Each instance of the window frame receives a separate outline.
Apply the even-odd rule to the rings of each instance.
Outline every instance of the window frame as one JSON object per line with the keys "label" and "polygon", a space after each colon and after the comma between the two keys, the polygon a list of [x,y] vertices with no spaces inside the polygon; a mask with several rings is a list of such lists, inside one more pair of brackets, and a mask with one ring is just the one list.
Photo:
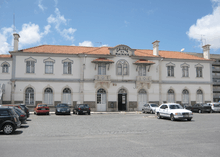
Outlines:
{"label": "window frame", "polygon": [[[51,61],[45,61],[45,74],[53,74],[53,64],[55,64]],[[51,63],[51,65],[46,65],[49,63]],[[46,69],[50,67],[51,67],[50,69]],[[51,70],[51,72],[48,71]]]}
{"label": "window frame", "polygon": [[129,64],[126,60],[122,59],[118,61],[117,60],[116,67],[116,75],[119,76],[129,76]]}
{"label": "window frame", "polygon": [[106,75],[106,63],[98,63],[98,75]]}
{"label": "window frame", "polygon": [[70,62],[63,62],[63,74],[72,74],[72,63]]}

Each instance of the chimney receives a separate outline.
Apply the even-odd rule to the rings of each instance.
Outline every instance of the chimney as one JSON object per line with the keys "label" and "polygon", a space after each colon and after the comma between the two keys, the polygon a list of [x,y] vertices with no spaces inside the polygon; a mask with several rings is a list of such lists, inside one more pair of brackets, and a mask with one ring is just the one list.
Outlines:
{"label": "chimney", "polygon": [[159,54],[159,42],[161,42],[157,40],[152,43],[153,45],[153,55],[158,56]]}
{"label": "chimney", "polygon": [[20,38],[19,34],[15,33],[13,34],[14,38],[14,51],[18,51],[18,46],[19,38]]}
{"label": "chimney", "polygon": [[212,46],[208,44],[203,46],[202,45],[203,51],[203,57],[206,59],[210,59],[210,46]]}

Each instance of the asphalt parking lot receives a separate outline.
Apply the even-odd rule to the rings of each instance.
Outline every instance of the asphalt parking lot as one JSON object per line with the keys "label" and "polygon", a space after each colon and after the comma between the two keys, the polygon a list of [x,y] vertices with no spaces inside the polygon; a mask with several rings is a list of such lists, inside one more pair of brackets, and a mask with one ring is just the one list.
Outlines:
{"label": "asphalt parking lot", "polygon": [[135,113],[131,114],[127,113],[123,113],[119,114],[108,114],[76,115],[61,115],[57,116],[53,114],[48,116],[44,115],[31,115],[26,125],[24,125],[20,128],[12,135],[5,135],[0,131],[0,157],[9,157],[44,156],[52,157],[69,156],[133,156],[171,156],[169,157],[184,156],[200,156],[208,157],[206,156],[220,157],[220,113],[216,113],[212,114],[206,113],[201,114],[195,113],[192,121],[172,121],[165,119],[156,119],[154,115],[148,114],[139,114]]}

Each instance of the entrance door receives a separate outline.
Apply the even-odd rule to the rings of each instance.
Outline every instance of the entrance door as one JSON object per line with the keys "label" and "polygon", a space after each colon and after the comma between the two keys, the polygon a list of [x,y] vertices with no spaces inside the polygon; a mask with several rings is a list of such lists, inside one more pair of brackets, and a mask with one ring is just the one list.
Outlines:
{"label": "entrance door", "polygon": [[144,105],[147,104],[147,94],[145,90],[143,89],[141,89],[138,94],[138,110],[141,111]]}
{"label": "entrance door", "polygon": [[106,111],[106,105],[107,101],[106,100],[106,91],[103,89],[99,89],[97,92],[97,111]]}
{"label": "entrance door", "polygon": [[126,111],[126,106],[127,98],[127,94],[118,94],[118,110],[121,111]]}

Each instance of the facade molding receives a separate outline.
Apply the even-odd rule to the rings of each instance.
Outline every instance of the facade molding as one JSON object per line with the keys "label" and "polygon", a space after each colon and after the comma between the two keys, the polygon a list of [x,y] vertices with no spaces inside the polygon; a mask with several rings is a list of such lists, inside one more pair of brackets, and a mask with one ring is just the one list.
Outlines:
{"label": "facade molding", "polygon": [[26,59],[25,58],[25,63],[28,61],[35,61],[33,62],[37,63],[37,59],[35,59],[31,57],[30,57]]}

